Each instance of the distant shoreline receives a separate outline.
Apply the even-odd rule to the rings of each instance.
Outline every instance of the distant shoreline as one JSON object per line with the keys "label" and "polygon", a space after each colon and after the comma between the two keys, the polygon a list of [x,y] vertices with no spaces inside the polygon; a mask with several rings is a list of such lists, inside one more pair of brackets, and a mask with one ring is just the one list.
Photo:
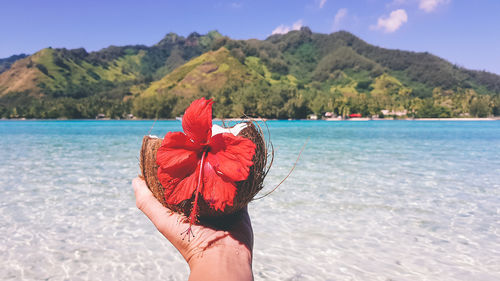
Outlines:
{"label": "distant shoreline", "polygon": [[[487,118],[406,118],[398,119],[386,118],[388,119],[380,118],[376,118],[372,119],[368,118],[361,118],[339,119],[323,119],[323,121],[500,121],[500,117],[489,117]],[[318,121],[316,120],[310,120],[313,121]]]}
{"label": "distant shoreline", "polygon": [[[393,119],[388,119],[380,118],[375,119],[363,118],[337,119],[320,119],[316,120],[308,119],[268,119],[264,118],[260,119],[258,118],[252,119],[258,121],[327,121],[331,122],[332,121],[336,122],[343,121],[387,121],[500,121],[500,117],[492,117],[490,118],[415,118]],[[155,121],[155,119],[38,119],[16,118],[9,118],[11,119],[2,118],[0,121]],[[214,117],[213,121],[222,122],[220,121],[232,122],[236,122],[243,121],[251,119],[229,118],[225,119],[215,118]],[[157,119],[157,121],[181,121],[176,119]]]}
{"label": "distant shoreline", "polygon": [[374,121],[385,121],[383,120],[390,121],[402,121],[400,120],[407,121],[500,121],[500,117],[495,117],[491,118],[489,117],[487,118],[415,118],[395,119],[371,119]]}

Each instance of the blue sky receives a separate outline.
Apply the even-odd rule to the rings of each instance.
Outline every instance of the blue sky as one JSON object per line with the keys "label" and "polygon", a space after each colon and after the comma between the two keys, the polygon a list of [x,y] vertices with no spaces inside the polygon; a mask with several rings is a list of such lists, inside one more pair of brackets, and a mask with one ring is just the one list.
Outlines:
{"label": "blue sky", "polygon": [[500,74],[500,0],[494,0],[321,0],[286,1],[278,0],[259,1],[255,0],[212,1],[204,0],[164,1],[58,0],[0,0],[0,58],[20,53],[33,53],[45,47],[85,48],[89,51],[97,50],[112,45],[139,44],[151,45],[157,42],[168,32],[174,32],[185,36],[192,32],[205,33],[211,30],[217,30],[223,34],[236,39],[258,38],[263,39],[275,32],[282,32],[308,25],[314,32],[329,33],[339,30],[347,30],[369,43],[386,48],[430,52],[461,66],[473,69],[484,70]]}

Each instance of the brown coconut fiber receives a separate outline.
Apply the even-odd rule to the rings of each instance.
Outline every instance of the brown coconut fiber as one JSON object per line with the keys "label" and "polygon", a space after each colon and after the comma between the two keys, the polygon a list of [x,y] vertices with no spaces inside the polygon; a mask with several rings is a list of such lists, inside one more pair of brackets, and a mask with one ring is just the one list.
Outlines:
{"label": "brown coconut fiber", "polygon": [[[249,139],[255,143],[256,149],[253,159],[253,166],[250,167],[250,171],[247,180],[236,183],[237,188],[237,192],[232,206],[227,205],[223,211],[217,211],[209,206],[204,200],[202,196],[199,196],[199,211],[198,213],[200,217],[216,217],[231,214],[245,207],[263,187],[263,181],[269,169],[267,166],[268,150],[268,146],[264,140],[262,129],[254,122],[247,122],[247,127],[240,131],[238,135]],[[160,203],[172,210],[189,216],[193,205],[195,194],[189,199],[183,201],[177,205],[171,205],[166,203],[164,195],[164,189],[157,177],[158,166],[156,163],[156,156],[158,149],[161,145],[163,139],[149,136],[144,136],[140,156],[140,164],[142,175],[149,188]]]}

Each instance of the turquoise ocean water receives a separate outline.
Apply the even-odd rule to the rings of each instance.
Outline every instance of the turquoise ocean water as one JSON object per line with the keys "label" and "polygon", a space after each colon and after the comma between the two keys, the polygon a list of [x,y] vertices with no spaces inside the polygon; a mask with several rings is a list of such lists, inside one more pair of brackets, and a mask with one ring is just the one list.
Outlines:
{"label": "turquoise ocean water", "polygon": [[[500,280],[500,122],[390,121],[344,122],[308,121],[269,121],[268,125],[276,152],[274,165],[266,180],[266,190],[272,189],[288,172],[307,138],[308,143],[294,172],[277,191],[264,199],[252,202],[249,207],[255,234],[254,273],[256,280]],[[153,121],[0,121],[0,280],[187,280],[188,267],[176,251],[136,207],[130,182],[139,172],[138,156],[142,138],[152,126]],[[181,131],[180,121],[157,121],[151,134],[162,136],[168,131]]]}

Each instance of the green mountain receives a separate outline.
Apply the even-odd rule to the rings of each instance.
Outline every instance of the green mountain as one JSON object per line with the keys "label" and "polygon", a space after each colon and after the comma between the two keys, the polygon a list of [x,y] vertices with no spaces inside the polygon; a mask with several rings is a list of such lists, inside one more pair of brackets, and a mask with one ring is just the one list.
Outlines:
{"label": "green mountain", "polygon": [[222,47],[215,51],[209,51],[200,56],[193,59],[183,65],[176,68],[170,73],[158,80],[151,83],[134,101],[134,108],[137,115],[152,118],[159,116],[175,117],[181,114],[191,101],[202,96],[212,96],[226,89],[235,89],[248,86],[261,80],[266,79],[235,58],[225,47]]}
{"label": "green mountain", "polygon": [[355,112],[365,116],[380,115],[383,110],[419,117],[443,117],[500,115],[500,76],[491,73],[464,69],[431,54],[385,49],[371,45],[347,32],[324,34],[313,33],[307,27],[282,35],[274,35],[264,40],[233,40],[214,31],[204,35],[193,33],[186,37],[170,33],[154,46],[111,46],[100,51],[88,53],[83,49],[68,50],[47,48],[27,57],[21,56],[0,60],[0,117],[55,118],[92,118],[101,112],[112,118],[120,118],[130,113],[143,118],[172,118],[181,114],[191,100],[203,96],[215,99],[214,113],[218,117],[236,117],[247,114],[271,118],[304,118],[309,114],[321,114],[328,112],[345,116]]}
{"label": "green mountain", "polygon": [[114,118],[118,118],[131,111],[131,104],[132,92],[142,88],[156,78],[161,77],[192,58],[207,51],[215,39],[222,36],[216,32],[212,32],[204,36],[194,33],[186,38],[173,34],[169,34],[157,44],[151,47],[141,46],[127,46],[121,47],[111,46],[97,52],[88,53],[83,49],[77,49],[71,50],[46,48],[28,57],[15,61],[9,69],[0,74],[0,117],[52,118],[94,118],[97,114],[102,113]]}
{"label": "green mountain", "polygon": [[17,55],[13,55],[7,58],[1,59],[0,60],[0,74],[5,71],[9,69],[10,67],[14,62],[27,56],[26,54],[21,54]]}

